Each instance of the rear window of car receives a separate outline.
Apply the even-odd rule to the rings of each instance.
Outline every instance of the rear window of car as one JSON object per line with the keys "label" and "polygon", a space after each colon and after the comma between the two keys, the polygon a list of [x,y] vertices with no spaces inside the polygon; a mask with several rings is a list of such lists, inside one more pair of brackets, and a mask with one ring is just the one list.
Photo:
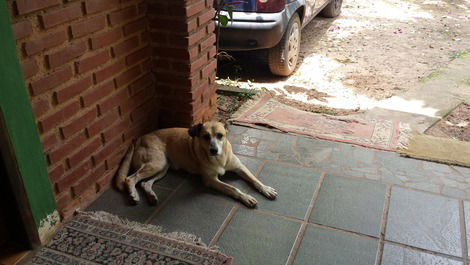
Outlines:
{"label": "rear window of car", "polygon": [[232,6],[234,11],[254,12],[255,10],[256,12],[256,0],[247,0],[243,1],[239,0],[226,0],[225,3],[225,7],[222,9],[227,10],[226,6]]}

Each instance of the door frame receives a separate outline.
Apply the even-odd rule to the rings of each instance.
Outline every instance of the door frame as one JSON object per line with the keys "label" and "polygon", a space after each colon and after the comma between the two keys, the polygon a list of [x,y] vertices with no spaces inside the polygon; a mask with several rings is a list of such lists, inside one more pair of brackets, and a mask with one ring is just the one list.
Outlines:
{"label": "door frame", "polygon": [[0,138],[0,147],[13,188],[17,194],[17,199],[28,234],[31,245],[35,246],[39,242],[44,243],[53,231],[58,227],[60,220],[56,207],[54,196],[48,174],[47,166],[40,141],[39,133],[36,126],[36,122],[18,58],[16,41],[13,35],[12,30],[9,11],[6,5],[8,1],[0,1],[0,31],[1,35],[0,50],[0,94],[0,103],[2,134]]}

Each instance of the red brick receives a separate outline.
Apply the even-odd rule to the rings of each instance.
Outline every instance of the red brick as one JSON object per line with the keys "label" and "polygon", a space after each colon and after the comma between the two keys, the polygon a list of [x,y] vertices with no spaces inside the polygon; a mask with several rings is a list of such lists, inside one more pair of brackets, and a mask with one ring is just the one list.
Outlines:
{"label": "red brick", "polygon": [[128,39],[118,44],[112,48],[113,52],[114,57],[118,57],[128,53],[138,47],[139,43],[139,38],[136,36],[133,37]]}
{"label": "red brick", "polygon": [[116,42],[121,39],[122,35],[122,29],[120,28],[116,28],[109,31],[94,35],[91,39],[91,43],[92,49],[98,49],[109,45]]}
{"label": "red brick", "polygon": [[217,52],[217,50],[215,46],[214,46],[209,50],[208,55],[209,58],[207,59],[214,58],[216,56]]}
{"label": "red brick", "polygon": [[61,145],[56,149],[50,152],[49,151],[48,157],[51,164],[54,164],[64,159],[83,144],[87,139],[84,133],[80,133],[72,138]]}
{"label": "red brick", "polygon": [[23,61],[21,67],[22,65],[22,71],[25,78],[28,78],[33,76],[38,73],[39,69],[39,68],[35,60],[33,59],[28,59],[30,60]]}
{"label": "red brick", "polygon": [[129,119],[125,119],[113,125],[108,129],[103,132],[104,139],[106,143],[119,136],[122,135],[123,131],[129,127],[130,125],[130,121]]}
{"label": "red brick", "polygon": [[203,41],[199,44],[200,48],[201,51],[205,50],[208,47],[215,46],[216,38],[215,34],[212,34],[210,37]]}
{"label": "red brick", "polygon": [[21,15],[29,13],[50,7],[61,4],[61,0],[16,0],[16,5],[19,15]]}
{"label": "red brick", "polygon": [[122,161],[122,158],[126,151],[127,150],[123,148],[122,150],[118,150],[121,152],[117,152],[117,153],[110,156],[106,159],[106,168],[107,170],[115,172],[119,166],[121,161]]}
{"label": "red brick", "polygon": [[110,10],[116,7],[119,7],[119,0],[86,0],[85,3],[86,13],[89,14],[107,10]]}
{"label": "red brick", "polygon": [[150,55],[151,50],[150,47],[146,47],[132,53],[126,57],[126,61],[127,65],[133,65],[143,60],[143,59],[150,58],[151,54]]}
{"label": "red brick", "polygon": [[92,105],[94,103],[110,94],[114,89],[114,83],[115,82],[111,81],[106,83],[99,87],[97,87],[93,89],[88,93],[84,95],[83,95],[81,99],[84,106],[84,107],[88,107]]}
{"label": "red brick", "polygon": [[155,91],[154,87],[147,87],[143,89],[142,89],[136,94],[132,96],[125,102],[120,105],[121,115],[124,115],[134,110],[145,101],[154,97],[156,91]]}
{"label": "red brick", "polygon": [[202,69],[202,76],[203,78],[208,77],[213,73],[215,73],[217,65],[217,62],[214,58],[209,64]]}
{"label": "red brick", "polygon": [[139,4],[138,7],[138,14],[144,15],[142,14],[147,14],[147,6],[148,8],[147,2],[143,2]]}
{"label": "red brick", "polygon": [[49,49],[59,45],[63,43],[68,39],[67,36],[66,31],[62,30],[60,31],[59,31],[47,34],[43,34],[40,38],[35,40],[29,41],[25,43],[25,48],[26,54],[30,56],[38,53],[47,49]]}
{"label": "red brick", "polygon": [[139,31],[146,30],[146,20],[145,18],[141,18],[128,24],[123,27],[125,37],[131,34]]}
{"label": "red brick", "polygon": [[56,185],[58,192],[61,193],[67,190],[75,183],[80,179],[85,176],[88,175],[92,167],[91,163],[90,161],[86,161],[86,162],[66,175],[57,182]]}
{"label": "red brick", "polygon": [[115,25],[120,24],[136,17],[137,15],[137,10],[136,6],[130,6],[130,7],[120,10],[113,12],[108,15],[110,23],[110,25],[114,26]]}
{"label": "red brick", "polygon": [[111,58],[110,54],[108,50],[103,50],[103,51],[81,60],[77,62],[76,61],[76,66],[78,73],[83,73],[89,71],[102,65],[109,61]]}
{"label": "red brick", "polygon": [[191,46],[206,36],[206,32],[204,31],[199,31],[193,34],[188,37],[185,44],[189,46]]}
{"label": "red brick", "polygon": [[96,84],[97,83],[99,83],[105,80],[110,78],[114,75],[118,73],[122,70],[124,69],[125,65],[124,66],[124,61],[120,60],[96,72],[95,72],[94,76]]}
{"label": "red brick", "polygon": [[112,125],[115,121],[119,119],[119,116],[117,111],[113,111],[106,115],[89,126],[87,128],[87,134],[90,138],[100,133],[105,129]]}
{"label": "red brick", "polygon": [[71,44],[61,50],[46,56],[50,67],[52,68],[56,68],[69,62],[73,59],[82,55],[86,52],[87,49],[87,45],[85,41],[77,43]]}
{"label": "red brick", "polygon": [[[86,177],[80,180],[77,184],[72,186],[72,192],[75,197],[80,196],[84,194],[86,190],[94,186],[95,184],[96,176],[93,174],[91,174]],[[95,189],[94,187],[92,193],[95,193]]]}
{"label": "red brick", "polygon": [[153,49],[153,53],[154,55],[159,57],[160,58],[168,58],[180,60],[185,60],[189,61],[193,56],[197,55],[197,47],[193,48],[189,52],[188,49],[180,48],[171,48],[157,47]]}
{"label": "red brick", "polygon": [[57,143],[58,141],[56,136],[55,133],[51,133],[51,134],[44,136],[41,137],[41,143],[43,151],[46,152],[50,149],[54,147]]}
{"label": "red brick", "polygon": [[164,26],[165,24],[164,29],[168,31],[169,30],[173,31],[173,33],[183,34],[187,34],[187,32],[191,32],[197,28],[197,19],[195,18],[185,22],[181,21],[181,19],[177,17],[170,18],[154,17],[149,20],[149,27],[153,29],[161,29],[163,24]]}
{"label": "red brick", "polygon": [[81,208],[80,207],[79,201],[73,200],[73,199],[67,203],[63,208],[58,208],[60,216],[62,221],[65,222],[72,218],[74,215],[77,209]]}
{"label": "red brick", "polygon": [[45,99],[41,99],[41,98],[39,99],[34,99],[32,102],[32,109],[34,113],[36,118],[40,117],[44,114],[50,109],[50,105],[48,101]]}
{"label": "red brick", "polygon": [[108,170],[107,171],[105,166],[105,170],[102,174],[98,175],[97,173],[97,176],[101,176],[96,183],[98,187],[98,192],[101,192],[105,190],[110,184],[115,174],[115,171]]}
{"label": "red brick", "polygon": [[141,71],[140,66],[136,66],[130,69],[129,69],[118,76],[117,76],[115,80],[116,82],[116,87],[118,88],[124,85],[129,83],[134,80],[138,78],[141,73]]}
{"label": "red brick", "polygon": [[99,109],[100,115],[102,115],[108,111],[116,107],[121,103],[126,101],[128,97],[126,89],[122,89],[122,90],[112,95],[98,105]]}
{"label": "red brick", "polygon": [[91,87],[93,83],[91,75],[78,81],[73,84],[66,87],[54,93],[54,95],[55,99],[58,104],[61,104],[71,99],[75,96],[81,93]]}
{"label": "red brick", "polygon": [[89,123],[93,121],[96,117],[97,116],[97,112],[96,108],[93,108],[93,109],[75,119],[70,123],[62,127],[61,128],[61,132],[64,138],[68,138],[77,132],[86,128]]}
{"label": "red brick", "polygon": [[207,34],[211,34],[214,33],[215,29],[215,23],[209,23],[206,27],[206,32]]}
{"label": "red brick", "polygon": [[32,34],[32,25],[30,21],[29,20],[25,20],[16,23],[12,25],[12,28],[15,39],[18,40],[26,37]]}
{"label": "red brick", "polygon": [[186,17],[190,17],[202,11],[205,7],[205,3],[204,1],[200,1],[196,3],[186,7]]}
{"label": "red brick", "polygon": [[[70,192],[63,192],[65,193],[61,193],[59,197],[56,200],[57,209],[60,211],[61,211],[67,206],[72,204],[70,203],[74,200],[73,199],[71,195]],[[61,216],[65,219],[67,217],[63,216]]]}
{"label": "red brick", "polygon": [[42,23],[43,27],[47,29],[73,20],[78,18],[82,16],[81,2],[77,2],[69,5],[69,6],[61,8],[57,10],[47,12],[40,16]]}
{"label": "red brick", "polygon": [[141,63],[142,68],[145,74],[145,72],[151,72],[151,69],[153,64],[153,60],[150,56],[149,58]]}
{"label": "red brick", "polygon": [[94,164],[99,164],[102,162],[112,154],[112,152],[118,148],[122,143],[122,138],[120,137],[116,137],[116,138],[104,145],[104,147],[99,151],[93,155],[92,156],[92,157]]}
{"label": "red brick", "polygon": [[[147,118],[149,114],[150,113],[151,113],[152,106],[154,105],[154,102],[150,100],[148,100],[148,101],[142,104],[131,113],[131,118],[133,123],[138,123]],[[182,104],[177,104],[179,105],[171,105],[174,106],[178,106],[178,110],[179,109],[186,106]]]}
{"label": "red brick", "polygon": [[211,8],[213,7],[213,0],[205,0],[205,3],[206,7]]}
{"label": "red brick", "polygon": [[31,82],[31,91],[34,96],[36,96],[62,84],[70,79],[73,75],[72,68],[69,66],[59,69],[54,72],[53,72],[47,76],[35,81]]}
{"label": "red brick", "polygon": [[42,121],[39,121],[40,127],[42,131],[42,132],[46,132],[54,128],[58,125],[72,117],[75,114],[79,111],[80,106],[78,102],[79,101],[75,101],[62,108],[44,118]]}
{"label": "red brick", "polygon": [[124,132],[124,139],[127,140],[131,140],[139,136],[142,136],[147,130],[146,126],[144,126],[148,123],[141,123],[143,124],[138,124],[134,125],[134,127],[129,128],[125,131]]}
{"label": "red brick", "polygon": [[49,174],[49,179],[54,183],[59,179],[61,178],[65,171],[63,164],[60,164],[53,169],[48,172]]}
{"label": "red brick", "polygon": [[153,84],[154,81],[152,76],[151,74],[147,74],[135,81],[131,84],[129,86],[130,94],[133,95],[140,91],[141,90]]}
{"label": "red brick", "polygon": [[104,28],[106,20],[104,15],[100,15],[102,16],[97,16],[92,18],[88,18],[87,20],[73,24],[71,27],[72,36],[75,38],[81,37],[88,34],[98,31]]}
{"label": "red brick", "polygon": [[80,163],[81,162],[90,157],[92,153],[94,153],[101,145],[101,139],[99,138],[95,138],[78,152],[68,158],[68,163],[70,167],[74,167]]}
{"label": "red brick", "polygon": [[214,11],[213,9],[209,9],[208,11],[201,15],[197,18],[198,24],[198,26],[200,26],[210,21],[214,18]]}

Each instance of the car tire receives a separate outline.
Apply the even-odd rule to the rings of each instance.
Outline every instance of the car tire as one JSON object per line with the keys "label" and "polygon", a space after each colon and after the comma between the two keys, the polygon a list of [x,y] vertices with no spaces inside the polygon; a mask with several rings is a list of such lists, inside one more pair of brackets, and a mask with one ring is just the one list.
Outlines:
{"label": "car tire", "polygon": [[322,16],[329,18],[333,18],[338,16],[341,12],[342,0],[333,0],[321,11]]}
{"label": "car tire", "polygon": [[296,12],[291,19],[283,36],[277,45],[272,48],[268,50],[268,64],[271,72],[276,75],[283,76],[288,76],[293,73],[296,67],[299,55],[300,47],[301,29],[301,25],[300,18]]}

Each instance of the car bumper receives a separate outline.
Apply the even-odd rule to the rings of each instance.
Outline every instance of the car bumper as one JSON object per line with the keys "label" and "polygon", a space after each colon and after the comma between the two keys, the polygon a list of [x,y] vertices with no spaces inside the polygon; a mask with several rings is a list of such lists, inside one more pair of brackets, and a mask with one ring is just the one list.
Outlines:
{"label": "car bumper", "polygon": [[282,11],[277,13],[255,13],[233,12],[233,21],[229,21],[228,25],[220,27],[219,47],[223,50],[254,50],[274,47],[280,40],[284,34],[285,28],[288,23],[290,16],[288,16],[287,8]]}

